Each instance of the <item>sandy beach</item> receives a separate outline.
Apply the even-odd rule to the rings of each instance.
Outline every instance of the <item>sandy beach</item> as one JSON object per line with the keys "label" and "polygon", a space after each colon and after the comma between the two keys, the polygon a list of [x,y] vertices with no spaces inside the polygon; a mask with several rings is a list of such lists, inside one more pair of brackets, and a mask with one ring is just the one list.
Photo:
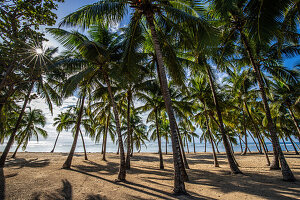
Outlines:
{"label": "sandy beach", "polygon": [[5,194],[5,199],[10,200],[40,200],[44,199],[57,200],[81,200],[85,199],[92,200],[115,199],[137,199],[141,200],[156,199],[262,199],[300,199],[300,157],[291,153],[286,155],[289,164],[293,171],[295,176],[298,181],[293,183],[281,181],[281,171],[270,171],[266,165],[264,155],[256,154],[249,154],[245,156],[236,155],[237,160],[244,175],[231,175],[227,164],[225,154],[218,154],[220,165],[219,169],[214,167],[211,153],[189,153],[187,157],[191,168],[187,170],[190,180],[185,185],[190,196],[176,196],[172,194],[173,178],[172,155],[163,155],[164,159],[165,169],[159,171],[159,165],[158,154],[150,153],[137,153],[133,156],[131,164],[132,168],[127,174],[127,182],[123,183],[117,183],[114,181],[117,177],[119,162],[119,157],[114,153],[107,154],[107,161],[102,161],[100,153],[88,153],[88,161],[85,161],[83,154],[76,154],[73,161],[71,170],[63,170],[61,167],[66,158],[67,153],[18,153],[16,159],[9,159],[4,169],[0,171],[1,185],[1,193],[0,200]]}

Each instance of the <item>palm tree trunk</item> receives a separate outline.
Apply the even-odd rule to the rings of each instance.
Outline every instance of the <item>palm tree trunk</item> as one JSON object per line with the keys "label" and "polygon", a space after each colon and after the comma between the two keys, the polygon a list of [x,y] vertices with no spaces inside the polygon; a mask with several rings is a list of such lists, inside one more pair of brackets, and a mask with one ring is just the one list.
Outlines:
{"label": "palm tree trunk", "polygon": [[210,128],[208,118],[205,114],[206,123],[209,136],[209,137],[212,147],[213,152],[214,164],[215,167],[219,167],[219,165],[216,154],[214,146],[214,144]]}
{"label": "palm tree trunk", "polygon": [[117,181],[125,181],[126,175],[126,169],[125,156],[123,142],[121,132],[119,117],[119,114],[116,103],[115,104],[114,98],[111,87],[110,82],[110,81],[106,72],[104,70],[103,72],[104,78],[107,85],[111,103],[113,110],[116,122],[116,128],[118,136],[118,140],[120,155],[120,166],[119,170],[118,177]]}
{"label": "palm tree trunk", "polygon": [[234,153],[233,145],[231,140],[229,139],[232,153]]}
{"label": "palm tree trunk", "polygon": [[85,93],[81,98],[80,102],[81,104],[80,108],[79,113],[76,124],[76,129],[74,137],[72,146],[69,154],[65,162],[62,167],[64,169],[70,169],[73,157],[75,151],[78,138],[80,128],[81,120],[83,112],[85,99]]}
{"label": "palm tree trunk", "polygon": [[290,140],[293,147],[295,151],[295,154],[298,155],[299,155],[299,152],[298,152],[296,147],[295,146],[293,141],[289,135],[288,136],[289,140]]}
{"label": "palm tree trunk", "polygon": [[10,149],[13,144],[16,133],[18,130],[21,123],[22,118],[25,112],[26,107],[32,90],[34,85],[34,81],[32,81],[28,91],[25,97],[25,102],[24,100],[23,106],[20,113],[14,128],[12,133],[3,152],[0,159],[0,168],[3,168],[8,154]]}
{"label": "palm tree trunk", "polygon": [[287,148],[286,144],[283,137],[280,139],[282,139],[284,146],[286,150],[286,152],[289,152]]}
{"label": "palm tree trunk", "polygon": [[129,89],[127,93],[127,147],[126,164],[126,169],[129,170],[130,170],[130,162],[131,146],[131,131],[130,114],[130,110],[131,94],[131,90]]}
{"label": "palm tree trunk", "polygon": [[155,110],[155,117],[156,131],[158,143],[159,152],[157,153],[159,153],[160,165],[160,169],[164,169],[163,159],[161,145],[161,137],[159,131],[158,117],[158,113],[156,107]]}
{"label": "palm tree trunk", "polygon": [[218,148],[218,146],[214,140],[213,141],[215,148],[216,146],[217,153],[221,153],[220,152]]}
{"label": "palm tree trunk", "polygon": [[168,140],[166,136],[166,147],[165,145],[166,149],[166,156],[168,151],[167,150]]}
{"label": "palm tree trunk", "polygon": [[218,101],[216,95],[214,84],[211,73],[210,66],[207,65],[206,70],[207,70],[207,74],[209,78],[209,82],[211,90],[212,90],[212,94],[214,101],[219,122],[219,125],[222,138],[226,153],[227,157],[231,170],[231,172],[235,174],[239,174],[242,173],[239,169],[233,157],[235,156],[231,153],[230,146],[230,145],[228,141],[225,129],[223,123],[221,111],[219,107]]}
{"label": "palm tree trunk", "polygon": [[250,131],[249,134],[251,137],[256,146],[258,152],[261,153],[262,153],[259,148],[255,140],[255,139],[251,133]]}
{"label": "palm tree trunk", "polygon": [[[104,149],[105,135],[103,135],[102,141],[103,139],[102,144],[101,154],[103,154],[104,150]],[[106,126],[104,129],[105,129],[104,132],[105,134],[106,130]]]}
{"label": "palm tree trunk", "polygon": [[187,136],[186,138],[187,150],[188,154],[189,153],[189,149]]}
{"label": "palm tree trunk", "polygon": [[192,138],[193,140],[194,153],[196,153],[195,142],[194,137]]}
{"label": "palm tree trunk", "polygon": [[86,149],[84,140],[83,135],[81,129],[79,129],[82,141],[84,150],[85,158],[85,160],[88,160]]}
{"label": "palm tree trunk", "polygon": [[241,136],[239,134],[239,140],[241,151],[242,154],[243,152],[243,148],[241,140]]}
{"label": "palm tree trunk", "polygon": [[181,174],[183,178],[183,180],[187,182],[188,180],[189,182],[189,179],[185,169],[189,169],[189,167],[186,157],[183,144],[182,139],[180,135],[180,133],[177,122],[175,120],[176,131],[177,129],[178,135],[179,138],[178,138],[180,146],[180,161],[182,165],[181,166],[180,171],[181,169]]}
{"label": "palm tree trunk", "polygon": [[261,135],[257,126],[257,125],[252,117],[252,116],[249,110],[248,106],[246,102],[244,102],[244,105],[246,109],[246,111],[253,125],[255,130],[256,136],[260,145],[260,151],[261,153],[261,149],[262,148],[267,161],[267,165],[270,166],[270,161],[268,155],[268,154],[265,147],[263,142],[261,138]]}
{"label": "palm tree trunk", "polygon": [[273,146],[273,153],[274,155],[272,163],[270,166],[270,169],[280,169],[279,166],[279,162],[277,161],[280,161],[281,167],[281,171],[283,176],[283,180],[288,181],[294,181],[296,180],[285,158],[280,146],[278,137],[276,131],[276,127],[272,119],[265,91],[264,84],[261,74],[260,67],[256,62],[254,58],[250,47],[247,39],[243,32],[240,30],[241,38],[247,52],[257,78],[258,83],[265,112],[268,123],[268,129],[270,133],[271,137],[271,141]]}
{"label": "palm tree trunk", "polygon": [[290,114],[292,118],[298,133],[299,141],[300,139],[300,130],[299,125],[295,117],[293,112],[290,107],[289,105],[288,108]]}
{"label": "palm tree trunk", "polygon": [[180,137],[180,132],[176,121],[176,127],[178,134],[179,138],[178,138],[180,146],[181,152],[181,161],[183,161],[183,164],[186,169],[190,169],[187,161],[184,149],[184,147],[181,136]]}
{"label": "palm tree trunk", "polygon": [[103,155],[102,160],[106,161],[106,152],[107,138],[108,131],[109,127],[110,117],[110,113],[109,111],[107,118],[105,130],[104,137],[105,137],[103,147]]}
{"label": "palm tree trunk", "polygon": [[269,152],[269,151],[266,144],[265,139],[262,137],[260,137],[261,141],[263,142],[264,146],[265,147],[267,152]]}
{"label": "palm tree trunk", "polygon": [[23,137],[23,138],[20,142],[15,150],[15,151],[11,157],[11,158],[15,158],[16,156],[16,154],[19,148],[23,142],[23,141],[25,137]]}
{"label": "palm tree trunk", "polygon": [[204,137],[205,147],[204,148],[204,152],[206,152],[207,146],[206,145],[207,143],[205,135]]}
{"label": "palm tree trunk", "polygon": [[53,153],[55,149],[57,143],[60,133],[59,131],[55,141],[54,146],[50,153]]}
{"label": "palm tree trunk", "polygon": [[180,168],[182,164],[180,158],[180,146],[178,140],[178,134],[180,133],[177,133],[175,124],[176,122],[173,109],[169,91],[167,82],[166,75],[163,62],[163,58],[160,46],[155,28],[154,21],[154,16],[153,12],[149,11],[151,12],[146,13],[146,19],[150,28],[153,43],[157,59],[158,67],[160,76],[161,84],[161,88],[167,112],[169,117],[171,133],[172,145],[173,152],[174,172],[174,187],[173,191],[177,194],[182,193],[186,193],[185,187]]}
{"label": "palm tree trunk", "polygon": [[245,131],[245,143],[244,141],[245,146],[244,151],[241,155],[245,155],[247,153],[248,145],[247,137],[247,133]]}
{"label": "palm tree trunk", "polygon": [[292,140],[292,139],[291,137],[291,141],[293,141],[293,142],[298,148],[300,151],[300,148],[297,143]]}
{"label": "palm tree trunk", "polygon": [[244,152],[241,153],[241,155],[245,155],[247,152],[248,145],[247,142],[247,136],[246,125],[246,121],[245,116],[244,109],[242,109],[243,117],[243,131],[245,135],[245,147]]}

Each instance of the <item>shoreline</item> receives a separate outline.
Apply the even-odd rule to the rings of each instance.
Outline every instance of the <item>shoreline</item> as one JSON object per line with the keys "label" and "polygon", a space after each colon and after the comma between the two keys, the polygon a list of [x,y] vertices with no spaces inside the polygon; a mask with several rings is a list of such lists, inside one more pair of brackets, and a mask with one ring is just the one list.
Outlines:
{"label": "shoreline", "polygon": [[[244,175],[231,175],[225,153],[217,154],[220,166],[216,168],[213,165],[212,152],[200,153],[188,153],[187,158],[191,169],[186,170],[191,180],[185,184],[186,189],[190,196],[172,196],[173,178],[173,171],[172,154],[167,155],[163,154],[165,170],[159,170],[159,159],[157,153],[135,153],[131,159],[132,170],[127,171],[126,183],[117,183],[114,181],[117,177],[119,166],[119,156],[115,153],[106,153],[107,162],[101,160],[102,158],[101,153],[88,153],[88,160],[84,160],[84,153],[76,153],[73,158],[72,166],[72,170],[65,170],[61,169],[63,163],[69,153],[36,153],[30,152],[26,153],[20,152],[15,159],[11,159],[9,153],[9,159],[3,171],[3,175],[2,179],[5,179],[5,193],[6,199],[11,200],[23,199],[25,200],[38,199],[42,200],[67,199],[86,199],[90,200],[111,199],[139,199],[143,200],[150,199],[231,199],[235,200],[244,199],[295,199],[299,197],[300,191],[300,185],[299,181],[292,183],[281,181],[281,171],[270,171],[266,164],[264,155],[253,153],[242,156],[238,153],[235,154],[237,160]],[[284,154],[296,178],[300,181],[300,157],[291,153]],[[62,198],[67,196],[71,198]]]}

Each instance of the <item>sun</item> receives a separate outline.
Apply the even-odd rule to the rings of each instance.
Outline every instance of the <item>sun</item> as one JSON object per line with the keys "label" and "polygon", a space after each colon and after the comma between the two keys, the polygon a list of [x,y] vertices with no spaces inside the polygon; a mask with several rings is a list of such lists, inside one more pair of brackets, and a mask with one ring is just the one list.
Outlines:
{"label": "sun", "polygon": [[36,53],[37,54],[39,55],[43,54],[43,50],[41,48],[37,48],[35,49]]}

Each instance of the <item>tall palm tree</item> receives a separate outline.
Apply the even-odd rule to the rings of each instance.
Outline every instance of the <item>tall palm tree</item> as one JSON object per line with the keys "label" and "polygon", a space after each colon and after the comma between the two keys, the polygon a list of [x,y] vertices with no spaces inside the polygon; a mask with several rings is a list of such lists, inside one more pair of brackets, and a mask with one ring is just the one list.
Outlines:
{"label": "tall palm tree", "polygon": [[25,113],[25,114],[22,120],[22,127],[16,137],[18,142],[18,145],[15,151],[12,156],[12,158],[15,158],[17,152],[20,146],[23,145],[22,149],[25,150],[28,144],[28,143],[32,137],[36,137],[37,141],[39,135],[44,136],[42,137],[47,138],[48,135],[46,130],[40,127],[44,127],[46,123],[46,119],[42,112],[42,110],[38,109],[34,109],[32,110],[29,106],[29,111]]}
{"label": "tall palm tree", "polygon": [[136,37],[134,30],[137,27],[142,23],[142,19],[145,18],[150,29],[153,44],[158,65],[158,73],[166,108],[170,121],[173,154],[174,168],[175,173],[174,180],[174,193],[186,193],[180,169],[182,164],[180,158],[180,147],[178,141],[178,134],[175,126],[176,122],[170,97],[164,64],[162,50],[158,36],[157,27],[158,24],[155,24],[155,16],[165,21],[167,20],[180,23],[185,23],[191,25],[198,25],[204,27],[203,18],[199,17],[199,14],[195,14],[191,8],[185,4],[171,1],[145,0],[140,1],[136,0],[124,1],[126,0],[118,0],[112,1],[102,0],[97,3],[85,6],[73,13],[65,17],[60,25],[82,26],[85,28],[97,23],[99,19],[103,19],[108,22],[120,22],[129,11],[132,8],[134,12],[129,23],[129,26],[134,28],[132,32],[132,37]]}
{"label": "tall palm tree", "polygon": [[148,128],[150,128],[148,132],[154,131],[150,138],[153,140],[157,140],[158,144],[158,149],[160,164],[160,169],[164,169],[164,168],[161,143],[161,136],[159,124],[159,119],[160,121],[159,115],[162,110],[164,106],[163,98],[162,98],[160,90],[158,90],[158,86],[154,81],[153,84],[149,85],[150,86],[148,90],[144,92],[139,92],[137,95],[138,100],[145,103],[144,105],[136,109],[143,111],[144,112],[149,112],[148,116],[147,117],[147,122],[153,121],[155,123]]}
{"label": "tall palm tree", "polygon": [[[77,80],[77,82],[88,77],[89,81],[104,80],[108,91],[110,103],[111,103],[116,123],[116,127],[120,152],[120,168],[117,181],[125,181],[126,174],[125,163],[125,156],[123,143],[120,124],[119,113],[112,88],[112,83],[108,75],[113,75],[110,70],[115,70],[121,66],[117,64],[121,58],[122,48],[122,44],[119,37],[115,33],[111,33],[108,29],[109,28],[102,25],[92,27],[94,28],[90,30],[91,40],[87,37],[77,32],[69,32],[61,29],[55,28],[48,29],[48,31],[56,37],[60,42],[71,50],[76,49],[80,53],[82,57],[84,62],[86,63],[86,67],[73,78]],[[74,90],[75,81],[71,80],[69,88]],[[103,77],[99,76],[100,73]]]}
{"label": "tall palm tree", "polygon": [[24,96],[24,102],[19,114],[18,118],[16,121],[15,126],[10,136],[6,146],[1,156],[0,161],[0,168],[3,168],[5,163],[6,158],[10,149],[13,144],[16,134],[20,127],[26,108],[31,96],[31,93],[35,85],[37,88],[37,93],[43,98],[45,98],[49,108],[52,114],[52,102],[54,102],[58,105],[60,105],[60,97],[52,87],[52,85],[46,81],[44,75],[52,70],[48,67],[53,63],[51,63],[53,59],[53,55],[58,49],[46,49],[46,51],[41,54],[37,54],[32,57],[32,55],[30,55],[32,59],[28,62],[28,61],[22,65],[26,71],[25,73],[27,74],[26,80],[30,85],[26,92]]}
{"label": "tall palm tree", "polygon": [[[283,30],[280,29],[281,23],[280,19],[284,19],[283,10],[289,7],[291,2],[287,1],[266,2],[261,5],[259,1],[249,0],[238,1],[232,0],[225,3],[221,0],[214,0],[211,5],[215,16],[220,17],[229,27],[223,26],[229,29],[225,42],[226,43],[233,36],[239,35],[239,42],[244,48],[249,60],[249,64],[253,69],[257,79],[257,81],[260,91],[266,117],[273,147],[274,157],[269,169],[279,169],[279,160],[281,165],[281,170],[283,175],[283,179],[287,181],[294,181],[295,177],[290,169],[279,144],[278,136],[276,132],[276,128],[272,118],[266,94],[264,81],[262,75],[261,66],[267,67],[269,65],[268,61],[273,58],[263,54],[261,50],[264,45],[275,42],[273,41],[275,34]],[[286,42],[289,34],[286,31],[286,39],[285,37],[278,39]],[[297,32],[294,30],[290,30],[290,32]]]}

